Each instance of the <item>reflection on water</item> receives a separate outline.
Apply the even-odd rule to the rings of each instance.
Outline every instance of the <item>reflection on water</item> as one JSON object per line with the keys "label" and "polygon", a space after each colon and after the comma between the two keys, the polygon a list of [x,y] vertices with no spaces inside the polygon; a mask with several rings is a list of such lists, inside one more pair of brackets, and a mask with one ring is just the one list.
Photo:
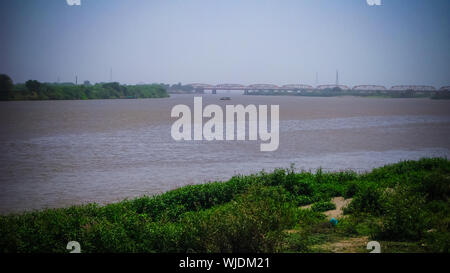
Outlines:
{"label": "reflection on water", "polygon": [[10,102],[1,104],[0,167],[0,209],[2,213],[47,207],[58,207],[95,201],[105,203],[147,194],[154,194],[188,184],[227,179],[236,174],[245,174],[282,167],[287,168],[293,162],[297,169],[314,170],[319,167],[332,171],[351,168],[357,171],[366,171],[378,166],[406,159],[416,159],[426,156],[439,156],[448,157],[450,153],[450,102],[421,99],[321,98],[233,96],[232,102],[222,102],[212,95],[205,95],[203,104],[279,104],[281,117],[280,128],[280,147],[276,152],[260,153],[259,142],[250,141],[214,142],[201,141],[175,142],[170,137],[170,111],[173,105],[180,104],[192,105],[193,100],[191,95],[176,95],[168,99],[132,100]]}

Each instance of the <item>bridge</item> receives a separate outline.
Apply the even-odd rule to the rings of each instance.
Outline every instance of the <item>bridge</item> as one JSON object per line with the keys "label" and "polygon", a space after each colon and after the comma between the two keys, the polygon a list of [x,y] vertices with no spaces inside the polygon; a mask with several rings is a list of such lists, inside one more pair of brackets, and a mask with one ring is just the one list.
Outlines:
{"label": "bridge", "polygon": [[222,84],[214,85],[198,83],[187,84],[192,87],[195,91],[200,92],[208,90],[215,93],[219,90],[225,90],[227,91],[232,90],[248,92],[251,91],[287,91],[314,90],[314,86],[303,84],[291,84],[279,86],[272,84],[253,84],[249,85],[235,84]]}
{"label": "bridge", "polygon": [[[192,87],[197,92],[212,91],[213,94],[216,94],[218,90],[223,90],[230,91],[232,90],[248,92],[253,91],[270,91],[274,92],[293,91],[308,91],[334,89],[338,88],[342,90],[349,90],[362,92],[366,91],[378,91],[387,92],[388,90],[385,86],[379,85],[357,85],[353,87],[350,87],[346,85],[329,84],[323,85],[319,85],[315,87],[305,84],[289,84],[280,86],[272,84],[253,84],[249,85],[235,84],[231,84],[227,83],[214,85],[198,83],[187,84]],[[390,87],[389,91],[398,91],[433,92],[438,91],[435,87],[424,85],[398,85]],[[444,91],[450,90],[450,86],[445,86],[439,89],[439,91]]]}
{"label": "bridge", "polygon": [[386,87],[379,85],[357,85],[352,88],[352,90],[357,91],[385,91],[387,90]]}
{"label": "bridge", "polygon": [[350,90],[350,88],[349,87],[345,85],[330,84],[328,85],[320,85],[316,87],[316,89],[321,90],[329,89],[333,89],[338,88],[342,90]]}

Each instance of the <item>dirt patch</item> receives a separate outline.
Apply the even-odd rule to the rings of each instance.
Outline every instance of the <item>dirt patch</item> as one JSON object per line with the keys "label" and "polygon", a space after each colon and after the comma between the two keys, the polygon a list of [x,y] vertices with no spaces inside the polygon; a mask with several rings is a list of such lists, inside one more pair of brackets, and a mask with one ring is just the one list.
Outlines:
{"label": "dirt patch", "polygon": [[336,209],[324,212],[328,219],[335,218],[339,218],[343,216],[343,209],[348,206],[348,205],[352,200],[351,198],[347,199],[345,199],[342,197],[335,197],[330,201],[336,205]]}
{"label": "dirt patch", "polygon": [[[330,201],[336,205],[336,209],[332,210],[326,211],[324,213],[327,217],[327,219],[338,218],[342,217],[343,215],[343,209],[348,206],[348,205],[352,200],[352,198],[346,199],[343,197],[335,197]],[[310,209],[312,206],[312,204],[304,206],[300,207],[303,209]]]}
{"label": "dirt patch", "polygon": [[290,234],[297,233],[301,232],[301,230],[295,229],[291,229],[289,230],[285,230],[286,233]]}
{"label": "dirt patch", "polygon": [[367,236],[363,236],[365,237],[360,237],[350,238],[342,240],[335,242],[318,245],[317,245],[313,248],[321,252],[346,253],[360,253],[365,251],[367,244],[369,240]]}
{"label": "dirt patch", "polygon": [[312,206],[312,204],[308,205],[302,206],[299,208],[306,209],[310,209]]}

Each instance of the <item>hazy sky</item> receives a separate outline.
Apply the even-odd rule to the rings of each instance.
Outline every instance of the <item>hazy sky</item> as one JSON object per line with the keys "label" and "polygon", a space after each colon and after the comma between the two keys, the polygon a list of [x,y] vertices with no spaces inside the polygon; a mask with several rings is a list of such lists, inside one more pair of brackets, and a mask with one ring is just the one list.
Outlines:
{"label": "hazy sky", "polygon": [[55,82],[59,76],[61,81],[74,81],[77,74],[79,81],[88,80],[92,82],[109,81],[110,66],[113,70],[113,79],[124,83],[153,82],[176,83],[268,83],[279,84],[302,83],[315,85],[316,72],[319,72],[319,84],[334,83],[337,68],[341,84],[382,84],[388,86],[399,84],[429,84],[438,87],[450,84],[450,0],[382,0],[382,6],[368,6],[365,0],[113,0],[82,0],[82,6],[68,6],[65,0],[1,0],[0,5],[0,73],[9,74],[16,83],[31,79]]}

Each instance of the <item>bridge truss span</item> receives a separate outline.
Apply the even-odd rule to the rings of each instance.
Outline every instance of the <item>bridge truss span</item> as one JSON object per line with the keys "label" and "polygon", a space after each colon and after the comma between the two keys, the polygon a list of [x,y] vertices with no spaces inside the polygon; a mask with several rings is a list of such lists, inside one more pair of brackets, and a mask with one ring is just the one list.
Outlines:
{"label": "bridge truss span", "polygon": [[385,91],[388,89],[384,86],[380,85],[357,85],[352,88],[353,91]]}
{"label": "bridge truss span", "polygon": [[348,86],[344,85],[329,84],[327,85],[319,85],[315,88],[319,90],[332,89],[338,88],[342,90],[350,90],[350,88]]}

